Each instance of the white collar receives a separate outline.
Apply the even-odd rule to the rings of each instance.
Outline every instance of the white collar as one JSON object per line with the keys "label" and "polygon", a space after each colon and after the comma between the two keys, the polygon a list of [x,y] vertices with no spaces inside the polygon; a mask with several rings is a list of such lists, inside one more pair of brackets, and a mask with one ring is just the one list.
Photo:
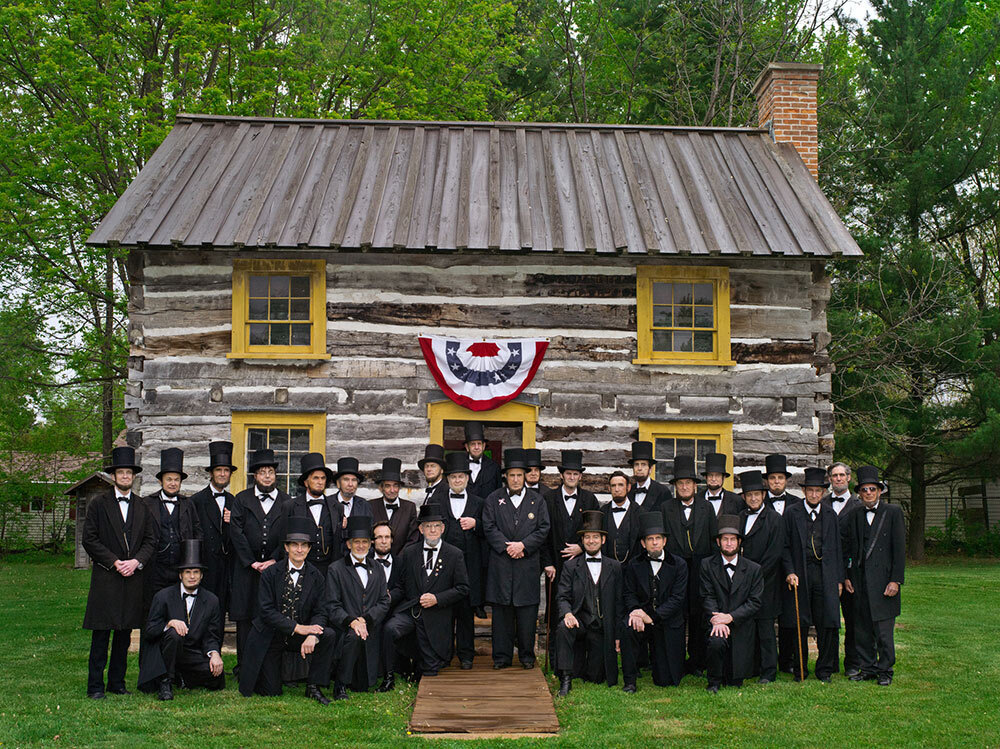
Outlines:
{"label": "white collar", "polygon": [[114,487],[116,498],[119,501],[125,500],[129,500],[131,496],[131,490],[127,493],[123,494],[120,491],[117,486]]}
{"label": "white collar", "polygon": [[626,495],[625,501],[621,504],[616,504],[613,498],[612,499],[610,505],[613,508],[617,507],[621,508],[625,508],[626,510],[630,507],[631,501]]}
{"label": "white collar", "polygon": [[877,502],[871,507],[870,508],[866,506],[865,509],[867,511],[873,511],[878,509],[880,502],[880,500]]}
{"label": "white collar", "polygon": [[218,494],[226,492],[228,489],[228,484],[220,490],[215,487],[210,481],[206,488],[213,494]]}
{"label": "white collar", "polygon": [[[568,496],[566,492],[566,487],[563,485],[561,488],[562,495],[564,499]],[[579,494],[579,487],[576,488],[573,495],[574,499],[578,498]]]}
{"label": "white collar", "polygon": [[803,505],[807,513],[814,511],[819,512],[821,508],[822,504],[821,502],[816,504],[815,506],[810,505],[806,499],[803,499]]}
{"label": "white collar", "polygon": [[160,500],[166,501],[175,502],[179,500],[180,495],[178,494],[171,497],[165,494],[165,493],[161,488],[160,495]]}
{"label": "white collar", "polygon": [[523,500],[525,494],[525,490],[523,487],[520,492],[511,494],[508,489],[508,496],[512,501],[516,498],[519,501]]}
{"label": "white collar", "polygon": [[738,554],[734,557],[732,561],[727,559],[724,554],[720,554],[724,568],[726,564],[730,564],[737,565],[739,560]]}
{"label": "white collar", "polygon": [[265,492],[259,486],[254,488],[258,498],[262,498],[275,499],[277,491],[277,487],[275,486]]}
{"label": "white collar", "polygon": [[598,559],[602,559],[602,554],[600,550],[598,550],[598,551],[595,555],[591,555],[590,553],[585,551],[584,553],[586,558],[588,559],[593,558]]}
{"label": "white collar", "polygon": [[835,492],[831,492],[832,501],[836,501],[840,502],[847,501],[851,497],[849,488],[844,494],[840,495]]}
{"label": "white collar", "polygon": [[711,490],[706,487],[705,495],[707,499],[722,499],[724,495],[725,491],[724,487],[720,488],[716,494],[711,493]]}
{"label": "white collar", "polygon": [[325,499],[325,494],[319,495],[321,496],[316,496],[312,495],[310,491],[306,489],[305,497],[306,501],[313,501]]}
{"label": "white collar", "polygon": [[391,552],[383,556],[376,553],[374,555],[376,559],[389,561],[390,564],[392,564],[392,556]]}
{"label": "white collar", "polygon": [[651,484],[651,480],[648,475],[643,483],[636,483],[636,488],[643,488],[648,490]]}
{"label": "white collar", "polygon": [[305,562],[301,567],[297,567],[293,566],[289,560],[288,567],[288,572],[291,573],[293,572],[300,573],[304,570]]}
{"label": "white collar", "polygon": [[196,588],[193,592],[188,592],[185,587],[183,583],[180,583],[180,590],[183,601],[184,594],[197,596],[199,589],[200,588]]}

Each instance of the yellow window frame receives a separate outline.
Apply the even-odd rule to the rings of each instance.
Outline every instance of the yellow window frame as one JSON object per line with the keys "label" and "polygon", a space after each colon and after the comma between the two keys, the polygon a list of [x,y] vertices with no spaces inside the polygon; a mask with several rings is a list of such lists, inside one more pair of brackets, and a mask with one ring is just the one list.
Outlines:
{"label": "yellow window frame", "polygon": [[[247,465],[238,465],[246,460],[248,430],[252,428],[308,428],[310,432],[310,452],[319,452],[325,455],[326,437],[326,413],[313,412],[258,411],[252,412],[233,412],[231,416],[231,440],[233,444],[233,458],[237,465],[238,470],[233,473],[230,491],[235,493],[247,488]],[[290,471],[294,471],[296,467],[290,466]]]}
{"label": "yellow window frame", "polygon": [[522,448],[534,448],[536,443],[536,429],[538,418],[538,406],[516,402],[509,402],[488,411],[473,411],[448,400],[429,403],[427,407],[428,418],[430,423],[430,443],[443,445],[445,421],[480,421],[485,423],[494,422],[519,422],[522,426]]}
{"label": "yellow window frame", "polygon": [[[735,364],[731,357],[730,330],[730,288],[728,268],[717,266],[638,266],[636,279],[637,321],[637,358],[633,360],[633,364],[693,364],[727,366]],[[653,286],[654,282],[709,283],[714,284],[714,344],[712,352],[675,352],[653,351]]]}
{"label": "yellow window frame", "polygon": [[[274,259],[236,258],[233,264],[232,287],[232,336],[231,351],[226,357],[245,359],[330,359],[326,346],[326,261],[322,259]],[[248,303],[250,275],[273,274],[308,275],[310,279],[310,322],[312,327],[309,345],[249,345]]]}
{"label": "yellow window frame", "polygon": [[[734,474],[733,441],[733,426],[731,422],[702,422],[643,420],[639,422],[639,439],[651,442],[655,447],[656,438],[711,438],[716,440],[716,451],[726,455],[730,474]],[[733,490],[733,476],[731,475],[724,480],[724,487]],[[662,473],[670,473],[669,466]]]}

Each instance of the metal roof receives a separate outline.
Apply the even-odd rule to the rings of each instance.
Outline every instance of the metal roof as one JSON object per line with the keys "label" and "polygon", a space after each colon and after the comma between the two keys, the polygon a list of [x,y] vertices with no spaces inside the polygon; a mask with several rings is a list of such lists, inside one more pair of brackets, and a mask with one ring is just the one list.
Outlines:
{"label": "metal roof", "polygon": [[184,114],[92,235],[88,244],[156,247],[403,249],[407,250],[540,251],[692,255],[734,254],[807,256],[860,255],[861,251],[791,145],[773,143],[766,130],[750,129],[519,123],[406,122],[241,118]]}

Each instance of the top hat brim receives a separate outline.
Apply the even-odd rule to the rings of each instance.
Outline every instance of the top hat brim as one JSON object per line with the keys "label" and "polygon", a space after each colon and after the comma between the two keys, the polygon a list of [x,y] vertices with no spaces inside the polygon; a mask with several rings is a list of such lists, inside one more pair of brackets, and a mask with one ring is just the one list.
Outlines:
{"label": "top hat brim", "polygon": [[556,467],[559,472],[563,472],[567,470],[574,470],[582,472],[585,472],[586,468],[582,465],[573,464],[575,465],[560,465]]}
{"label": "top hat brim", "polygon": [[105,467],[104,472],[113,475],[114,471],[118,469],[130,469],[136,474],[142,472],[142,467],[138,465],[128,464],[115,464]]}
{"label": "top hat brim", "polygon": [[445,470],[446,466],[445,461],[434,457],[426,457],[418,460],[417,464],[419,469],[423,470],[424,466],[429,462],[431,463],[435,463]]}
{"label": "top hat brim", "polygon": [[417,519],[418,525],[423,523],[436,522],[445,522],[444,516],[440,514],[435,515],[429,515],[425,517],[418,517]]}
{"label": "top hat brim", "polygon": [[261,468],[269,467],[274,468],[276,471],[278,467],[278,461],[266,461],[258,463],[252,463],[248,468],[248,472],[252,474]]}
{"label": "top hat brim", "polygon": [[697,474],[684,474],[680,475],[674,475],[669,479],[669,483],[674,484],[678,481],[684,479],[690,479],[696,482],[700,481],[702,477]]}
{"label": "top hat brim", "polygon": [[627,459],[630,466],[632,466],[638,460],[644,460],[649,463],[651,467],[656,465],[657,461],[650,457],[635,457]]}
{"label": "top hat brim", "polygon": [[765,481],[768,476],[773,475],[782,474],[788,479],[792,478],[792,474],[785,470],[768,471],[764,470],[766,471],[762,474]]}
{"label": "top hat brim", "polygon": [[325,474],[327,478],[328,484],[332,484],[335,480],[335,476],[332,470],[325,466],[321,467],[317,466],[308,470],[300,475],[297,480],[298,485],[304,486],[308,476],[314,472],[322,470]]}
{"label": "top hat brim", "polygon": [[360,470],[342,470],[344,471],[339,471],[333,474],[333,478],[332,481],[335,482],[341,477],[345,475],[353,475],[357,479],[359,483],[363,481],[363,477]]}
{"label": "top hat brim", "polygon": [[707,481],[707,475],[710,473],[720,473],[727,478],[731,476],[730,472],[722,471],[710,471],[706,469],[705,473],[700,476],[700,478]]}
{"label": "top hat brim", "polygon": [[457,473],[465,473],[471,475],[471,468],[467,466],[463,467],[459,467],[450,469],[445,468],[445,474],[449,475]]}
{"label": "top hat brim", "polygon": [[288,533],[284,538],[284,543],[298,542],[313,543],[313,538],[304,533],[292,532],[294,533]]}
{"label": "top hat brim", "polygon": [[229,468],[232,473],[238,470],[238,466],[227,464],[221,464],[212,466],[207,466],[203,469],[210,474],[215,468],[224,467]]}
{"label": "top hat brim", "polygon": [[603,528],[588,528],[582,527],[577,531],[577,535],[583,536],[582,535],[589,532],[593,532],[600,533],[606,537],[608,535],[608,531]]}
{"label": "top hat brim", "polygon": [[881,481],[866,481],[862,483],[859,482],[855,485],[854,490],[856,492],[860,491],[861,486],[872,484],[874,484],[878,486],[880,490],[884,492],[887,488],[886,484]]}
{"label": "top hat brim", "polygon": [[716,534],[716,538],[720,538],[723,534],[731,534],[735,535],[742,540],[743,534],[738,528],[726,527],[724,528],[719,528]]}
{"label": "top hat brim", "polygon": [[159,471],[155,476],[159,480],[165,473],[178,473],[181,477],[182,480],[186,480],[188,478],[188,474],[181,470],[171,468],[170,468]]}
{"label": "top hat brim", "polygon": [[208,568],[208,565],[204,564],[199,561],[192,563],[183,563],[182,559],[182,563],[177,565],[178,572],[182,572],[187,569],[195,569],[204,570]]}

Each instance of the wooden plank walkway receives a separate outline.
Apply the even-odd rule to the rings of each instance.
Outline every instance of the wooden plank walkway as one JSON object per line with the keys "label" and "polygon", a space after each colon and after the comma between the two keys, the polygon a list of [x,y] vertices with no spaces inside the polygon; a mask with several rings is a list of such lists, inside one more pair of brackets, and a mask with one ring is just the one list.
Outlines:
{"label": "wooden plank walkway", "polygon": [[540,667],[524,671],[516,661],[512,667],[498,671],[492,670],[492,659],[487,656],[477,656],[472,669],[464,671],[455,667],[444,669],[438,676],[421,680],[409,726],[410,732],[436,738],[482,738],[537,736],[551,736],[557,734],[559,728],[552,697]]}

